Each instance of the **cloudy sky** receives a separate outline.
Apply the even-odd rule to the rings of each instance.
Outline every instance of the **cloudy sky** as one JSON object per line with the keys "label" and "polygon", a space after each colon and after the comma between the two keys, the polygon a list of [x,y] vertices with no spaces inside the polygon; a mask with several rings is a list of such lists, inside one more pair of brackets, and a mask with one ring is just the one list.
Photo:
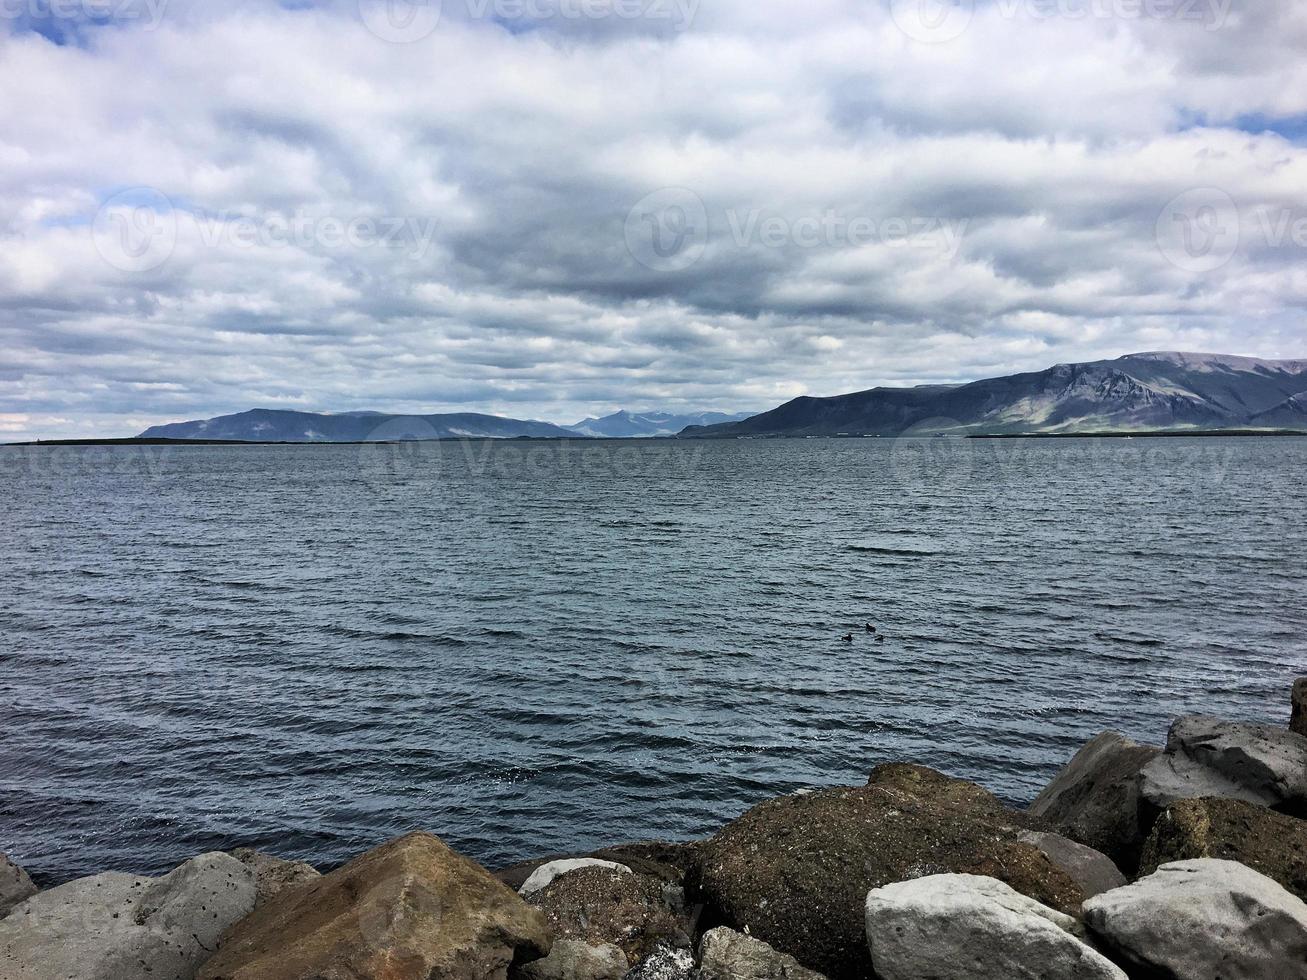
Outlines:
{"label": "cloudy sky", "polygon": [[1275,0],[386,0],[199,2],[195,0],[0,0],[0,438],[134,434],[150,424],[262,407],[313,410],[477,411],[566,422],[624,407],[763,410],[798,394],[833,394],[880,385],[963,380],[1142,350],[1177,349],[1307,357],[1307,3]]}

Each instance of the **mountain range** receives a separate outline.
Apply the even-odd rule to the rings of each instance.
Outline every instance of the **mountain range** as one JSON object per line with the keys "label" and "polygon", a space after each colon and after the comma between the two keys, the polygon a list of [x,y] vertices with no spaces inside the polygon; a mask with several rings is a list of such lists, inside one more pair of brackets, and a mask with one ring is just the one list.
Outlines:
{"label": "mountain range", "polygon": [[731,423],[749,418],[752,413],[735,413],[705,412],[686,414],[674,414],[666,412],[651,412],[635,413],[621,411],[601,418],[587,418],[581,422],[565,427],[573,432],[590,437],[629,438],[668,436],[675,435],[690,426],[708,426]]}
{"label": "mountain range", "polygon": [[261,442],[366,442],[458,438],[574,438],[575,434],[564,428],[547,422],[517,420],[482,414],[466,413],[419,415],[397,415],[374,412],[353,412],[325,414],[280,410],[255,409],[250,411],[208,419],[151,426],[139,438],[210,439]]}
{"label": "mountain range", "polygon": [[799,397],[763,414],[620,412],[566,426],[473,413],[406,415],[365,412],[327,414],[259,409],[210,419],[152,426],[141,438],[208,439],[266,442],[347,442],[458,438],[634,438],[678,435],[688,438],[745,438],[803,436],[933,434],[1042,434],[1236,428],[1307,430],[1307,360],[1267,360],[1230,355],[1154,352],[1125,355],[1118,359],[1056,365],[1048,369],[959,384],[926,385],[908,388],[881,387],[832,397]]}
{"label": "mountain range", "polygon": [[678,414],[656,411],[640,413],[620,412],[601,418],[589,418],[570,426],[470,413],[419,415],[399,415],[365,411],[329,414],[281,410],[259,409],[203,420],[154,425],[141,434],[140,438],[231,440],[258,442],[358,442],[461,438],[637,438],[675,435],[688,426],[721,424],[746,419],[749,413],[730,414],[709,412]]}
{"label": "mountain range", "polygon": [[1154,352],[1127,355],[1113,360],[1057,365],[1048,369],[956,385],[931,385],[908,388],[883,387],[832,397],[801,397],[740,422],[686,428],[682,437],[715,438],[838,435],[1021,434],[1240,428],[1307,430],[1307,360],[1265,360],[1228,355]]}

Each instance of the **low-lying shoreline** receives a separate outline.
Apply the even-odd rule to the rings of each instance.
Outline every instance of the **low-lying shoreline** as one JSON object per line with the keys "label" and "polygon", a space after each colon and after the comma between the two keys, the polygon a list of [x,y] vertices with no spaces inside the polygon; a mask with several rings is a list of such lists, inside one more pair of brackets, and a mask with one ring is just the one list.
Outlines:
{"label": "low-lying shoreline", "polygon": [[508,437],[450,437],[414,440],[318,441],[199,439],[152,437],[146,438],[79,438],[0,443],[0,448],[44,447],[173,446],[320,446],[399,445],[415,442],[457,442],[476,441],[549,443],[558,442],[577,442],[588,443],[619,442],[645,443],[663,441],[696,441],[707,442],[788,439],[800,440],[823,439],[841,440],[874,438],[923,440],[943,437],[976,440],[1043,439],[1096,439],[1251,437],[1307,437],[1307,430],[1216,429],[1210,430],[1104,431],[1100,432],[1044,433],[957,433],[888,435],[854,434],[738,436],[729,438],[689,435],[625,437],[615,436],[594,437],[578,435],[567,437],[521,435]]}
{"label": "low-lying shoreline", "polygon": [[641,980],[905,980],[946,977],[973,980],[1264,977],[1307,977],[1307,685],[1295,684],[1288,728],[1197,716],[1176,719],[1164,747],[1139,745],[1109,730],[1083,746],[1027,809],[1012,809],[975,784],[906,762],[875,766],[865,785],[801,791],[760,803],[704,841],[628,843],[580,854],[551,854],[505,868],[486,870],[423,831],[383,844],[329,873],[247,849],[201,855],[158,879],[110,871],[40,891],[18,866],[0,857],[0,976],[7,980]]}

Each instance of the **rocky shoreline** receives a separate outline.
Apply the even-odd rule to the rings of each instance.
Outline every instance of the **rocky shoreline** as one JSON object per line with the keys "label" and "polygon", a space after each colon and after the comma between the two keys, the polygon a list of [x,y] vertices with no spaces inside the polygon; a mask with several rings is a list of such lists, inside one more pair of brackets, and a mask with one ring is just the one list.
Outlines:
{"label": "rocky shoreline", "polygon": [[329,874],[250,850],[200,855],[159,879],[109,872],[39,891],[21,869],[0,855],[0,980],[822,980],[1118,980],[1307,980],[1307,679],[1295,683],[1288,729],[1192,715],[1174,721],[1165,747],[1144,746],[1107,731],[1083,747],[1027,810],[1010,809],[980,786],[907,762],[876,766],[865,785],[806,791],[763,802],[702,842],[625,844],[582,855],[552,855],[492,872],[457,854],[430,833],[414,833],[371,850]]}

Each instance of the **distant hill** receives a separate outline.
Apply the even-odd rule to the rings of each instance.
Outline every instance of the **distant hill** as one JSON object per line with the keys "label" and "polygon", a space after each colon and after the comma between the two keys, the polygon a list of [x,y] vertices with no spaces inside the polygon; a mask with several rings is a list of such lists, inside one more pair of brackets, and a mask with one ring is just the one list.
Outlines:
{"label": "distant hill", "polygon": [[518,420],[472,413],[421,415],[395,415],[373,412],[353,412],[337,414],[321,414],[291,411],[257,409],[205,420],[181,422],[153,426],[141,433],[141,438],[206,439],[240,440],[258,442],[351,442],[413,440],[451,438],[513,438],[518,437],[575,438],[575,433],[550,423]]}
{"label": "distant hill", "polygon": [[1114,360],[1057,365],[1046,370],[978,381],[969,384],[875,389],[832,397],[802,397],[740,422],[687,428],[682,436],[717,438],[824,435],[898,435],[910,430],[915,433],[1006,434],[1251,427],[1307,430],[1307,360],[1275,361],[1225,355],[1156,352],[1127,355]]}
{"label": "distant hill", "polygon": [[716,412],[681,414],[663,412],[651,412],[635,413],[620,411],[602,418],[588,418],[566,428],[580,435],[609,438],[630,438],[668,436],[677,434],[688,426],[706,426],[729,423],[749,418],[751,413],[728,414]]}

